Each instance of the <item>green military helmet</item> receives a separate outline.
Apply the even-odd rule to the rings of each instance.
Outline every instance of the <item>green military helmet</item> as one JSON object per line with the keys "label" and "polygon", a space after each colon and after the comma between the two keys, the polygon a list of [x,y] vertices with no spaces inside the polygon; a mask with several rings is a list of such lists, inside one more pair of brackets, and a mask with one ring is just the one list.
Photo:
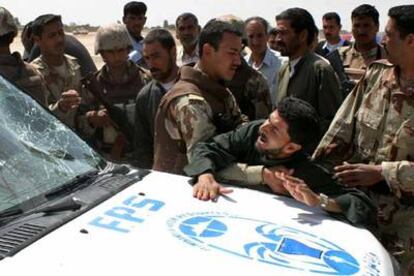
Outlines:
{"label": "green military helmet", "polygon": [[13,33],[15,37],[17,35],[18,31],[17,25],[14,18],[10,12],[6,9],[4,7],[0,7],[0,37],[9,33]]}
{"label": "green military helmet", "polygon": [[132,42],[127,30],[124,25],[118,23],[114,23],[109,25],[100,27],[96,33],[95,42],[95,54],[99,53],[103,50],[112,50],[117,49],[132,48]]}
{"label": "green military helmet", "polygon": [[238,31],[242,34],[242,40],[244,44],[247,40],[247,37],[245,31],[245,26],[244,21],[240,18],[236,16],[231,14],[226,14],[228,15],[223,15],[219,17],[216,18],[216,21],[217,20],[229,23]]}

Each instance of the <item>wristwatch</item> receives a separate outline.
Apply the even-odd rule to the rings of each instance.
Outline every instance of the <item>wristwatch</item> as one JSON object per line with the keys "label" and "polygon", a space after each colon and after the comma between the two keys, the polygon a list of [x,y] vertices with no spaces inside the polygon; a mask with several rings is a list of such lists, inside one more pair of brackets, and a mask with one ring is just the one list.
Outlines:
{"label": "wristwatch", "polygon": [[329,197],[326,195],[322,193],[319,194],[320,200],[320,206],[322,209],[326,209],[328,205],[329,201]]}

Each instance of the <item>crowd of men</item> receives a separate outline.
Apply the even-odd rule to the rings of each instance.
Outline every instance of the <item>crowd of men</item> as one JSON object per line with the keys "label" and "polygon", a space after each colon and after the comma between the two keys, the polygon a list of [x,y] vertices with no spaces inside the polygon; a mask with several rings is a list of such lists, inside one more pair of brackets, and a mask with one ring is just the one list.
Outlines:
{"label": "crowd of men", "polygon": [[193,196],[201,200],[215,200],[219,195],[232,192],[223,182],[265,188],[274,193],[290,196],[307,205],[323,209],[330,214],[340,215],[354,225],[364,226],[371,230],[401,265],[403,274],[414,275],[414,4],[389,8],[383,41],[377,41],[379,14],[375,7],[366,4],[356,7],[351,13],[353,42],[340,37],[341,21],[338,13],[330,12],[323,16],[322,23],[325,40],[318,41],[319,31],[311,14],[302,8],[290,8],[275,16],[276,25],[273,29],[264,18],[253,16],[244,21],[232,14],[211,19],[202,29],[195,14],[183,13],[176,18],[176,38],[182,46],[177,50],[176,40],[168,30],[160,28],[152,29],[144,38],[142,32],[145,23],[147,7],[144,3],[134,1],[124,5],[122,24],[116,23],[100,27],[96,33],[95,53],[102,55],[104,66],[97,70],[85,47],[74,37],[64,33],[62,19],[59,15],[47,14],[38,17],[24,27],[21,38],[26,51],[23,56],[9,49],[18,31],[12,15],[0,6],[0,73],[35,98],[109,160],[193,177]]}

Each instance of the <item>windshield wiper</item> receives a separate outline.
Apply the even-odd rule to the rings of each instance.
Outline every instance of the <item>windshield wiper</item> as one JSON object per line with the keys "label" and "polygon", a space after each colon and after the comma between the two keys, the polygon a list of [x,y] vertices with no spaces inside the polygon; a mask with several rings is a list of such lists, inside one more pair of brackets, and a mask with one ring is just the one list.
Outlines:
{"label": "windshield wiper", "polygon": [[24,211],[20,208],[16,207],[12,207],[12,208],[7,209],[1,212],[0,213],[0,221],[5,218],[13,217],[22,214]]}
{"label": "windshield wiper", "polygon": [[[99,174],[99,170],[92,170],[77,176],[72,180],[50,191],[43,196],[47,199],[50,200],[64,194],[69,193],[87,186],[94,182],[99,177],[111,174],[126,174],[131,170],[126,166],[115,166],[103,171]],[[42,212],[46,214],[65,211],[72,210],[78,210],[82,206],[82,202],[75,197],[67,197],[60,202],[48,204],[39,208],[35,208],[27,211],[20,207],[20,204],[0,212],[0,226],[6,221],[12,220],[20,217]]]}
{"label": "windshield wiper", "polygon": [[85,173],[77,175],[73,179],[58,187],[54,188],[46,193],[45,196],[48,199],[52,198],[61,194],[74,191],[80,188],[85,185],[89,184],[91,181],[95,180],[98,175],[99,170],[95,169]]}
{"label": "windshield wiper", "polygon": [[25,216],[25,217],[34,214],[38,213],[42,213],[46,214],[55,213],[72,210],[72,211],[77,210],[81,208],[83,203],[79,199],[75,197],[68,197],[58,203],[46,205],[39,208],[33,209],[29,211],[25,212],[20,208],[13,207],[0,213],[0,225],[7,221],[8,221]]}
{"label": "windshield wiper", "polygon": [[98,178],[110,174],[126,174],[131,170],[126,166],[120,165],[122,166],[116,166],[112,169],[103,171],[99,174],[99,170],[95,169],[80,175],[76,176],[75,178],[68,182],[47,192],[45,195],[46,198],[49,199],[53,198],[59,195],[70,193],[74,191],[78,190],[90,185],[92,183]]}

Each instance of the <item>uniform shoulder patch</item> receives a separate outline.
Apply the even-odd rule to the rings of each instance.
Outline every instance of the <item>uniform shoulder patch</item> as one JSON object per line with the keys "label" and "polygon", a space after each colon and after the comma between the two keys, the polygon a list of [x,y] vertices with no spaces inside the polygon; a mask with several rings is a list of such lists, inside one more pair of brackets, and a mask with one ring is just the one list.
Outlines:
{"label": "uniform shoulder patch", "polygon": [[190,100],[205,101],[204,97],[203,97],[200,95],[192,94],[188,94],[188,99]]}
{"label": "uniform shoulder patch", "polygon": [[173,100],[173,105],[179,110],[184,107],[188,105],[192,102],[205,102],[205,99],[201,96],[193,94],[186,94],[188,95],[184,95],[180,96]]}
{"label": "uniform shoulder patch", "polygon": [[382,59],[380,60],[376,60],[371,63],[368,68],[373,68],[382,67],[389,68],[395,66],[386,59]]}

